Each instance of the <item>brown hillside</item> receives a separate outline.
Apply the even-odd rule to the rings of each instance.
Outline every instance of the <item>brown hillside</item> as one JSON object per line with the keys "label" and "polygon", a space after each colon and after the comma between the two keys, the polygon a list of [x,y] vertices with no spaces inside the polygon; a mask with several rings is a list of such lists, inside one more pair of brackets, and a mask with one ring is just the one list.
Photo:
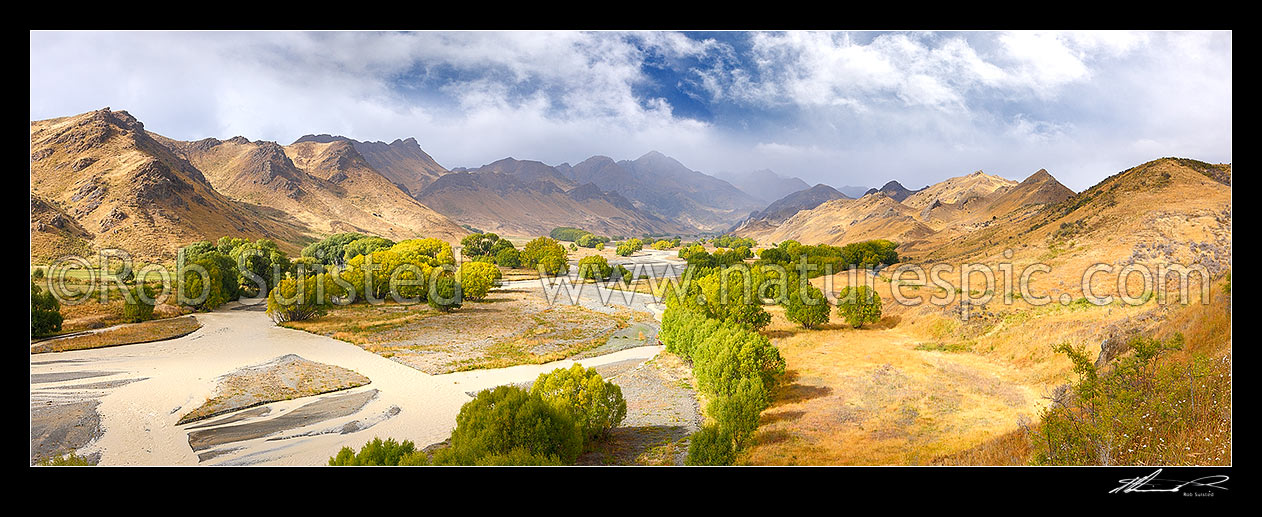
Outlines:
{"label": "brown hillside", "polygon": [[31,122],[31,194],[49,209],[32,207],[32,261],[42,261],[79,248],[75,245],[64,248],[65,229],[46,223],[41,230],[35,220],[36,212],[61,212],[63,221],[84,230],[77,238],[93,249],[122,248],[143,259],[164,259],[173,257],[177,248],[192,241],[217,238],[223,235],[239,235],[252,238],[271,238],[281,242],[297,242],[301,235],[296,225],[283,217],[260,214],[223,196],[213,188],[199,170],[148,134],[141,123],[126,112],[104,109],[79,115]]}

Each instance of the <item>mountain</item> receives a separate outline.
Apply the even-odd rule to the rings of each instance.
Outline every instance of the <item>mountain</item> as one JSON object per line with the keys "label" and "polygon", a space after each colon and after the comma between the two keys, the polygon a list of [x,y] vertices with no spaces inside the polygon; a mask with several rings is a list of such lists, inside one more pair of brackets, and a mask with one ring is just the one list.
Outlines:
{"label": "mountain", "polygon": [[850,199],[849,197],[833,188],[823,184],[818,184],[812,187],[791,193],[771,204],[763,210],[751,213],[748,217],[733,227],[732,233],[740,233],[760,226],[767,227],[776,227],[800,211],[813,209],[825,202],[837,199]]}
{"label": "mountain", "polygon": [[810,188],[809,184],[796,177],[784,177],[770,170],[764,169],[744,174],[730,173],[718,173],[715,177],[726,181],[752,197],[766,203],[771,203],[793,193]]}
{"label": "mountain", "polygon": [[306,142],[329,143],[338,140],[351,142],[355,149],[367,162],[370,167],[411,195],[421,190],[440,176],[449,172],[423,150],[414,138],[398,139],[388,144],[380,141],[370,142],[362,142],[340,136],[322,135],[306,135],[293,142],[297,144]]}
{"label": "mountain", "polygon": [[864,186],[850,186],[848,185],[837,188],[838,191],[852,198],[859,198],[872,189]]}
{"label": "mountain", "polygon": [[895,200],[901,202],[909,196],[920,191],[909,190],[904,187],[897,181],[890,181],[879,189],[870,189],[863,194],[866,195],[877,193],[882,193]]}
{"label": "mountain", "polygon": [[471,171],[458,169],[439,178],[419,193],[417,199],[451,218],[482,230],[511,235],[526,236],[546,235],[554,228],[564,226],[581,228],[601,235],[620,236],[673,233],[689,233],[693,230],[687,226],[665,220],[639,209],[629,200],[616,192],[606,191],[593,182],[578,183],[567,178],[556,169],[536,161],[526,161],[507,158]]}
{"label": "mountain", "polygon": [[634,160],[615,161],[603,156],[595,156],[573,166],[566,164],[557,167],[558,171],[577,183],[592,182],[603,190],[617,192],[631,201],[638,208],[663,220],[676,222],[695,231],[722,231],[730,227],[733,221],[752,211],[762,207],[764,203],[743,192],[728,182],[688,168],[676,160],[653,150]]}
{"label": "mountain", "polygon": [[[963,204],[974,199],[989,196],[999,190],[1010,188],[1018,183],[998,176],[987,174],[980,170],[965,176],[954,177],[926,187],[907,196],[900,201],[914,208],[922,209],[935,202],[947,204]],[[896,191],[902,187],[895,182],[890,182],[896,186],[892,189]],[[888,184],[883,189],[888,189],[892,185]]]}
{"label": "mountain", "polygon": [[468,233],[453,222],[410,197],[401,187],[371,166],[354,141],[339,137],[324,139],[304,137],[292,145],[283,147],[274,142],[262,141],[252,142],[242,136],[223,141],[211,138],[191,142],[167,140],[166,144],[201,170],[218,191],[240,202],[286,214],[307,230],[308,239],[317,239],[326,234],[350,231],[383,236],[395,240],[422,237],[434,237],[453,242]]}
{"label": "mountain", "polygon": [[1155,263],[1202,264],[1215,276],[1231,266],[1231,165],[1206,163],[1182,158],[1161,158],[1118,173],[1075,195],[1041,170],[992,203],[997,213],[1006,207],[1019,206],[989,225],[945,240],[925,257],[932,260],[988,258],[1000,253],[995,244],[1018,250],[1017,255],[1041,255],[1058,267],[1085,268],[1098,262],[1122,267],[1134,263]]}
{"label": "mountain", "polygon": [[771,243],[792,239],[803,243],[839,245],[859,241],[878,238],[889,239],[901,243],[925,238],[933,234],[933,230],[917,219],[915,210],[887,196],[864,196],[858,199],[839,198],[824,202],[812,209],[799,211],[778,225],[751,225],[739,231],[736,235],[751,237],[760,243]]}
{"label": "mountain", "polygon": [[148,133],[142,123],[126,112],[103,109],[78,115],[31,122],[32,260],[44,259],[70,251],[77,252],[106,248],[121,248],[142,259],[158,260],[172,258],[179,247],[194,241],[229,235],[274,239],[292,251],[303,237],[303,227],[283,214],[260,209],[229,199],[214,188],[201,171]]}

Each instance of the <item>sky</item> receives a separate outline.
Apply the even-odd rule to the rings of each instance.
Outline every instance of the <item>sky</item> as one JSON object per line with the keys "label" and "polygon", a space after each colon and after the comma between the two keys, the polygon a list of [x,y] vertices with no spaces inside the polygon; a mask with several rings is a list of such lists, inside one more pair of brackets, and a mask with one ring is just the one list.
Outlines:
{"label": "sky", "polygon": [[1232,161],[1232,34],[1228,32],[714,32],[31,32],[30,119],[41,120],[109,107],[130,112],[150,131],[181,140],[242,136],[288,144],[304,134],[330,133],[370,142],[413,137],[445,167],[475,167],[506,157],[573,164],[596,154],[629,160],[655,149],[707,174],[769,169],[813,184],[879,186],[893,179],[912,189],[978,170],[1019,180],[1043,168],[1079,192],[1112,174],[1162,156],[1180,156],[1215,163]]}

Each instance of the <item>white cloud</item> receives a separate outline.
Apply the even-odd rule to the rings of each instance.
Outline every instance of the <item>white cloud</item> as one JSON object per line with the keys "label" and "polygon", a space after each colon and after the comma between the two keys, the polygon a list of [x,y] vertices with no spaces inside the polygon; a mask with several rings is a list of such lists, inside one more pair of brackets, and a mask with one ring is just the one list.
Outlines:
{"label": "white cloud", "polygon": [[[563,32],[275,33],[35,32],[31,34],[31,119],[63,116],[108,106],[131,111],[153,131],[184,139],[241,135],[286,143],[307,132],[337,133],[369,141],[414,137],[445,166],[476,166],[509,155],[555,163],[600,154],[627,159],[656,148],[697,169],[738,171],[769,168],[816,183],[877,185],[896,178],[911,187],[980,168],[1017,178],[1044,167],[1079,191],[1118,170],[1167,154],[1224,162],[1231,159],[1231,32],[1098,32],[1066,33],[860,34],[802,32],[750,34],[744,55],[729,43],[668,32],[600,33]],[[682,117],[678,106],[646,88],[645,61],[675,68],[683,93],[720,114],[705,123]]]}

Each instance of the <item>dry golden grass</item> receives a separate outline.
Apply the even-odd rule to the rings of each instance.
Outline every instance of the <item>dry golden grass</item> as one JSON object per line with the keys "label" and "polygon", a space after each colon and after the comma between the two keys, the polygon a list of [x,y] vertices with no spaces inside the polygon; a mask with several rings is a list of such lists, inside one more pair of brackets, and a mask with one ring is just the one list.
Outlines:
{"label": "dry golden grass", "polygon": [[649,316],[624,310],[606,314],[567,304],[549,305],[530,289],[494,289],[483,302],[466,301],[461,308],[449,313],[438,312],[425,305],[402,305],[392,302],[376,305],[360,303],[331,309],[325,316],[303,321],[283,323],[286,327],[331,337],[358,345],[372,352],[432,374],[456,371],[544,363],[567,358],[604,346],[612,333]]}
{"label": "dry golden grass", "polygon": [[202,327],[192,315],[183,317],[163,319],[127,325],[111,329],[44,341],[31,347],[32,354],[99,348],[152,342],[177,338],[191,333]]}

